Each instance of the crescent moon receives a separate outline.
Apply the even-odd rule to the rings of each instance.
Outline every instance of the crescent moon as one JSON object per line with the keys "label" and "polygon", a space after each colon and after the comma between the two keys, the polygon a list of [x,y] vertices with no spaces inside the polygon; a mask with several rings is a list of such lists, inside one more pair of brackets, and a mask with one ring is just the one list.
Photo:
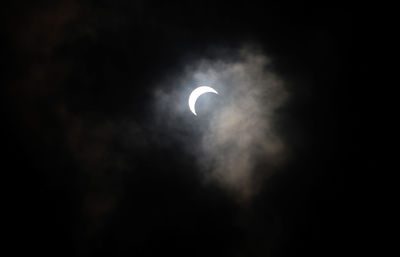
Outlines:
{"label": "crescent moon", "polygon": [[195,108],[195,105],[197,100],[202,94],[207,93],[213,93],[218,94],[218,92],[214,89],[210,87],[206,86],[201,86],[193,90],[189,97],[188,102],[189,107],[192,113],[197,116]]}

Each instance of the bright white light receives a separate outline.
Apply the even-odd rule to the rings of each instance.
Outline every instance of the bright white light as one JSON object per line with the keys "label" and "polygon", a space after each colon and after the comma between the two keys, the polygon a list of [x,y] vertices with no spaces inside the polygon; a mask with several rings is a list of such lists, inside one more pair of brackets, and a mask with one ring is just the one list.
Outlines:
{"label": "bright white light", "polygon": [[213,93],[218,94],[218,92],[214,89],[210,87],[206,86],[201,86],[193,90],[189,97],[188,104],[190,109],[193,114],[197,116],[195,109],[195,105],[198,98],[199,97],[203,94],[206,93]]}

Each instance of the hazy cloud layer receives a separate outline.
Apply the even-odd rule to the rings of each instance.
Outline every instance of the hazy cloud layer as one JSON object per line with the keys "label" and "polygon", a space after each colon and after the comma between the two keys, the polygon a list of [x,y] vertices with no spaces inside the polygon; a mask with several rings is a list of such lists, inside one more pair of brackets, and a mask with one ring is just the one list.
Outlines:
{"label": "hazy cloud layer", "polygon": [[[195,61],[182,69],[182,74],[170,78],[167,86],[160,86],[156,94],[156,99],[158,123],[157,127],[165,129],[173,140],[177,140],[183,145],[187,152],[196,156],[199,169],[207,182],[217,183],[242,199],[250,196],[257,191],[262,178],[270,174],[283,161],[285,154],[285,144],[274,127],[275,110],[283,104],[287,98],[287,93],[281,80],[269,70],[270,60],[256,47],[245,46],[240,49],[222,52],[215,58]],[[198,99],[196,106],[198,117],[191,114],[187,105],[187,97],[193,89],[201,85],[207,85],[213,87],[219,92],[219,96],[212,94],[205,94]],[[257,164],[263,164],[263,170],[257,170]]]}

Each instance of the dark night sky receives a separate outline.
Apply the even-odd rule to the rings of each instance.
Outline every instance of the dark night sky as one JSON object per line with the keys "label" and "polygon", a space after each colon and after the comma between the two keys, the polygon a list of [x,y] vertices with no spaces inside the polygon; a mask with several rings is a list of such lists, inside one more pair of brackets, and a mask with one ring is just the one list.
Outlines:
{"label": "dark night sky", "polygon": [[[15,1],[3,8],[3,38],[4,74],[2,80],[3,111],[2,141],[7,151],[3,171],[6,175],[8,225],[10,245],[14,252],[27,251],[45,256],[266,256],[334,256],[351,253],[352,237],[357,229],[351,182],[358,172],[360,156],[360,107],[354,100],[360,88],[352,78],[361,68],[354,60],[356,41],[354,8],[350,6],[310,5],[243,1],[219,3],[212,1],[173,2],[169,1],[62,1]],[[165,77],[178,76],[182,66],[199,58],[216,58],[212,49],[235,49],[248,42],[258,45],[273,62],[272,71],[283,79],[291,99],[278,110],[276,125],[290,151],[290,157],[270,176],[262,181],[260,189],[249,201],[239,203],[227,192],[214,184],[203,185],[195,161],[180,144],[172,139],[161,145],[151,123],[153,94]],[[262,165],[256,168],[261,172],[268,167]]]}

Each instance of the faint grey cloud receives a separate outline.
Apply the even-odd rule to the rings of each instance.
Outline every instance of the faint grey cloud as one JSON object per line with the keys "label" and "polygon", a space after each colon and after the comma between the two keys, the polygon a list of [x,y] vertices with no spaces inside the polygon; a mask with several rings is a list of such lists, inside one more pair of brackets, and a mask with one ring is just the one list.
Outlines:
{"label": "faint grey cloud", "polygon": [[[283,81],[270,71],[270,60],[260,50],[253,46],[245,46],[240,49],[226,52],[222,55],[212,59],[203,59],[193,63],[184,68],[181,76],[169,79],[172,85],[168,91],[160,87],[156,94],[158,117],[159,121],[158,126],[162,127],[174,140],[178,140],[185,148],[188,153],[196,156],[199,169],[208,183],[217,183],[223,188],[233,193],[241,199],[246,199],[258,191],[260,184],[261,178],[269,175],[284,161],[286,145],[274,127],[275,110],[284,104],[288,94],[284,87]],[[217,100],[208,98],[204,95],[201,103],[203,112],[199,117],[192,116],[187,105],[187,98],[192,89],[200,85],[206,85],[214,87],[220,95]],[[261,163],[269,170],[256,171],[256,166]]]}

